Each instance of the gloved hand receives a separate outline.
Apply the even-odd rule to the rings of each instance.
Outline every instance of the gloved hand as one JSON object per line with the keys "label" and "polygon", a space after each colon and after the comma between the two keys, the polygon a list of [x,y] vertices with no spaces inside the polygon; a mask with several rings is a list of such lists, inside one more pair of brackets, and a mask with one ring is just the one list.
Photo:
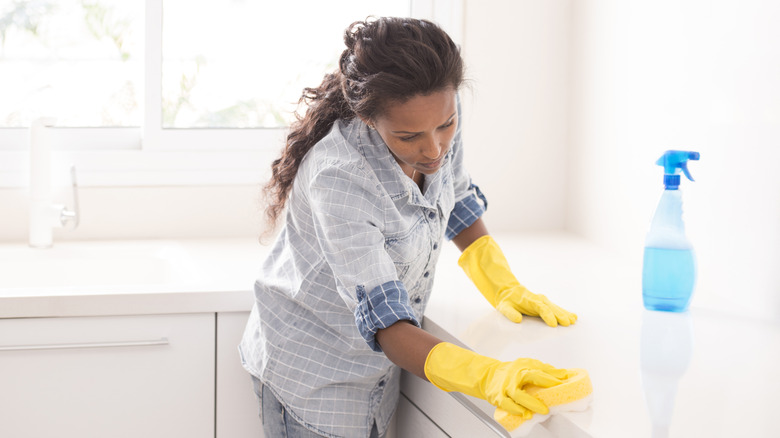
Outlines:
{"label": "gloved hand", "polygon": [[511,362],[503,362],[481,355],[447,342],[441,342],[433,347],[427,357],[424,368],[425,375],[432,384],[445,391],[457,391],[486,400],[493,405],[515,415],[522,416],[527,420],[535,413],[547,414],[549,410],[545,404],[525,391],[524,387],[531,384],[541,387],[550,387],[561,383],[561,379],[567,379],[567,370],[555,368],[538,360],[521,358]]}
{"label": "gloved hand", "polygon": [[576,322],[577,315],[567,311],[552,303],[543,295],[534,294],[520,284],[511,271],[503,253],[493,238],[488,234],[477,239],[465,249],[457,262],[491,305],[513,322],[518,323],[522,321],[522,314],[541,317],[549,326],[554,327],[558,324],[568,326]]}

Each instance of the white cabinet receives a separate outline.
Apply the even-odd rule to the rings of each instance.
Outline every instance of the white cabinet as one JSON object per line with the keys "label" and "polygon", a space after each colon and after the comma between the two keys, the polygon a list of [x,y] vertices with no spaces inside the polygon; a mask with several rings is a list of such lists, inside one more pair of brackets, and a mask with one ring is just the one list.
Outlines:
{"label": "white cabinet", "polygon": [[[458,393],[448,393],[438,389],[431,384],[410,373],[402,371],[401,384],[402,399],[406,398],[412,404],[433,424],[451,438],[496,437],[510,437],[509,433],[482,410],[475,408],[469,409],[455,397],[467,397]],[[400,410],[396,420],[399,430],[409,421]],[[411,436],[428,436],[426,435],[409,435],[399,434],[398,437]],[[475,399],[471,402],[482,402]]]}
{"label": "white cabinet", "polygon": [[[191,314],[0,319],[0,437],[27,438],[56,437],[168,438],[173,437],[204,438],[263,438],[262,425],[258,415],[259,406],[248,374],[241,365],[237,348],[250,312],[220,312]],[[481,412],[471,412],[451,396],[406,372],[402,374],[402,393],[394,422],[387,437],[469,437],[508,436],[494,429],[499,426]]]}
{"label": "white cabinet", "polygon": [[445,433],[432,421],[403,395],[400,396],[396,414],[396,426],[395,437],[399,438],[408,437],[443,438],[447,438],[450,436]]}
{"label": "white cabinet", "polygon": [[214,437],[215,333],[215,313],[198,314],[62,318],[0,319],[0,436],[17,438],[62,437],[161,437]]}
{"label": "white cabinet", "polygon": [[259,403],[254,393],[250,376],[242,367],[237,348],[242,336],[244,328],[249,316],[249,312],[219,312],[217,316],[217,375],[216,398],[216,438],[263,438],[262,423],[259,417]]}

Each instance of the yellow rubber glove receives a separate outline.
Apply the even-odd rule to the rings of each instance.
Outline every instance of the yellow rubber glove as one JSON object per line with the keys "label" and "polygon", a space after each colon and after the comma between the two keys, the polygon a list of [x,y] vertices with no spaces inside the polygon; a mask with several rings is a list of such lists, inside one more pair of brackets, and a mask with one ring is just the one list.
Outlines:
{"label": "yellow rubber glove", "polygon": [[479,290],[491,304],[495,308],[511,321],[519,324],[522,320],[522,315],[539,316],[550,326],[554,327],[558,325],[568,326],[576,322],[577,315],[567,311],[552,303],[543,295],[534,294],[520,284],[511,271],[503,253],[493,238],[488,234],[477,239],[465,249],[457,262]]}
{"label": "yellow rubber glove", "polygon": [[441,342],[433,347],[427,357],[424,368],[425,375],[432,384],[445,391],[456,391],[483,399],[509,413],[520,416],[527,420],[535,413],[547,414],[549,410],[545,404],[525,391],[525,386],[532,385],[545,388],[560,384],[562,379],[568,378],[567,370],[555,368],[538,360],[521,358],[511,362],[504,362],[481,355],[447,342]]}

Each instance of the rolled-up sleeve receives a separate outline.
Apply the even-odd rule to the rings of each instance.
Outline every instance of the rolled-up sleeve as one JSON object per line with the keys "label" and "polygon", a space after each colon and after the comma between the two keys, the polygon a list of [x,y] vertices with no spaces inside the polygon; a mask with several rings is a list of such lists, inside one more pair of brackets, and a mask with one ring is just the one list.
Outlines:
{"label": "rolled-up sleeve", "polygon": [[367,292],[362,285],[357,285],[357,293],[358,305],[355,312],[356,324],[361,335],[366,341],[371,349],[378,352],[382,351],[376,340],[376,334],[378,330],[386,328],[401,320],[408,320],[419,328],[420,325],[408,304],[408,292],[401,281],[392,281],[380,285]]}
{"label": "rolled-up sleeve", "polygon": [[487,207],[487,201],[478,186],[471,184],[469,188],[471,194],[456,202],[449,218],[446,233],[446,237],[449,241],[472,224],[483,215]]}
{"label": "rolled-up sleeve", "polygon": [[308,183],[308,196],[312,211],[317,239],[326,261],[333,272],[339,294],[354,314],[357,329],[373,351],[382,352],[375,339],[376,332],[391,325],[400,320],[408,320],[419,326],[409,302],[407,290],[399,279],[394,263],[385,248],[385,239],[381,227],[384,223],[384,215],[378,183],[369,173],[352,163],[331,166],[323,165]]}

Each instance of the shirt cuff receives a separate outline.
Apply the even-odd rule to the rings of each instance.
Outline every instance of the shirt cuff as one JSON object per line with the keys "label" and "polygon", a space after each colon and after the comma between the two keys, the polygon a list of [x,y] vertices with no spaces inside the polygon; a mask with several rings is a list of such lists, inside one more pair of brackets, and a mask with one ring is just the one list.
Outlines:
{"label": "shirt cuff", "polygon": [[483,215],[487,208],[487,199],[481,191],[478,186],[472,183],[469,188],[470,193],[464,198],[456,203],[450,215],[445,236],[448,240],[452,239],[465,229],[474,223],[479,218]]}
{"label": "shirt cuff", "polygon": [[376,341],[376,334],[378,330],[386,328],[401,320],[408,320],[420,328],[420,324],[415,317],[413,311],[409,305],[408,293],[402,282],[395,280],[387,282],[376,287],[367,293],[363,285],[357,285],[357,296],[358,304],[355,310],[355,318],[358,330],[369,346],[373,351],[382,352],[381,348]]}

